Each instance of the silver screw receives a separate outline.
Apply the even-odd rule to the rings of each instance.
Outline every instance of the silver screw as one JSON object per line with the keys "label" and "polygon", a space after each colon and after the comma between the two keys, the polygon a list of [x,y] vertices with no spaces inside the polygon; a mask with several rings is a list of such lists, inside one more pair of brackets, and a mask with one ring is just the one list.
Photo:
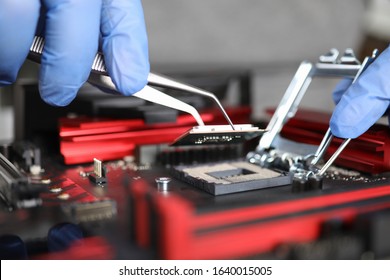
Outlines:
{"label": "silver screw", "polygon": [[158,177],[160,178],[156,178],[155,180],[157,184],[157,187],[158,191],[163,192],[169,191],[168,190],[168,185],[171,180],[171,178],[167,177]]}

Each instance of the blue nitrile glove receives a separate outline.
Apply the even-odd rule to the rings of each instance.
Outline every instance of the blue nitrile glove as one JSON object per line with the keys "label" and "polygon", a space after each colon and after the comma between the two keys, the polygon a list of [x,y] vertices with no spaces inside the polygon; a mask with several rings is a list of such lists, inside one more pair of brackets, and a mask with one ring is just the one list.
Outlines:
{"label": "blue nitrile glove", "polygon": [[352,84],[353,80],[352,78],[344,78],[337,84],[333,91],[332,98],[333,96],[333,102],[337,105],[340,101],[343,95],[351,84]]}
{"label": "blue nitrile glove", "polygon": [[119,92],[125,95],[130,95],[140,90],[146,85],[149,72],[148,49],[147,38],[141,0],[0,0],[0,85],[8,85],[14,82],[21,66],[26,58],[34,36],[39,29],[38,22],[45,27],[38,33],[46,38],[39,77],[39,88],[42,99],[49,104],[59,106],[64,106],[70,103],[75,97],[79,89],[87,79],[100,41],[108,71]]}
{"label": "blue nitrile glove", "polygon": [[[354,138],[358,137],[369,129],[377,120],[383,116],[390,104],[390,48],[387,48],[382,54],[378,56],[374,62],[367,68],[355,82],[348,87],[348,80],[338,86],[339,92],[342,87],[347,88],[345,92],[336,106],[330,121],[330,127],[333,135],[342,138]],[[341,96],[341,93],[334,94],[334,98],[337,102],[337,96]]]}

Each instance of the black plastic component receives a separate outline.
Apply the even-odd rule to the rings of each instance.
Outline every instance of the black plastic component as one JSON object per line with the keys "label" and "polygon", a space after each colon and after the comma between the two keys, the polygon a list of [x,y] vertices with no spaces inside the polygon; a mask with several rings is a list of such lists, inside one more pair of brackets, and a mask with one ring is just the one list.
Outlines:
{"label": "black plastic component", "polygon": [[[230,160],[234,160],[243,156],[242,147],[241,145],[220,145],[218,146],[208,146],[196,148],[192,147],[169,148],[160,152],[157,156],[156,162],[163,166],[170,166],[185,165],[218,162]],[[140,151],[142,153],[142,146]]]}
{"label": "black plastic component", "polygon": [[[174,146],[180,146],[193,145],[197,146],[202,145],[208,145],[235,144],[242,143],[264,134],[265,130],[260,129],[256,130],[232,130],[230,127],[230,130],[222,131],[214,130],[215,126],[204,126],[202,130],[199,130],[195,128],[189,130],[185,133],[176,139],[171,145]],[[210,128],[207,130],[205,129]]]}
{"label": "black plastic component", "polygon": [[24,242],[19,236],[13,235],[2,235],[4,236],[0,236],[0,259],[3,260],[20,260],[27,259],[27,252],[26,247]]}
{"label": "black plastic component", "polygon": [[96,174],[92,173],[88,175],[89,179],[95,184],[103,184],[107,182],[107,178],[104,176],[97,176]]}
{"label": "black plastic component", "polygon": [[363,237],[365,241],[366,250],[373,253],[375,259],[379,259],[384,258],[390,256],[390,209],[382,211],[361,215],[357,218],[356,223],[357,230]]}
{"label": "black plastic component", "polygon": [[109,219],[113,217],[117,214],[117,206],[115,201],[111,199],[103,199],[105,200],[100,200],[88,202],[80,202],[63,205],[62,209],[73,221],[78,223],[83,222],[88,222],[104,220]]}
{"label": "black plastic component", "polygon": [[323,182],[323,178],[322,176],[312,175],[314,176],[309,176],[306,188],[306,190],[317,190],[322,189]]}
{"label": "black plastic component", "polygon": [[315,190],[319,190],[322,189],[323,183],[323,177],[321,176],[315,175],[307,176],[303,175],[301,176],[294,176],[292,182],[292,192],[296,193]]}
{"label": "black plastic component", "polygon": [[173,175],[183,181],[214,195],[221,195],[241,192],[261,189],[291,184],[291,176],[285,173],[265,168],[242,161],[232,161],[230,162],[225,162],[210,164],[187,166],[177,166],[172,169]]}
{"label": "black plastic component", "polygon": [[300,177],[294,177],[292,181],[292,192],[297,193],[305,191],[306,186],[307,182],[308,181],[304,178]]}
{"label": "black plastic component", "polygon": [[287,258],[291,259],[300,260],[345,260],[360,259],[363,252],[363,243],[361,239],[355,236],[351,235],[339,235],[331,238],[320,239],[317,241],[312,242],[303,244],[298,244],[292,245]]}
{"label": "black plastic component", "polygon": [[41,152],[39,148],[32,143],[27,141],[22,141],[18,142],[15,142],[12,146],[12,161],[17,162],[20,167],[27,172],[29,171],[31,166],[35,165],[37,166],[41,166]]}
{"label": "black plastic component", "polygon": [[339,218],[334,218],[324,222],[321,226],[321,235],[323,238],[327,238],[332,237],[339,235],[344,234],[346,229],[345,228],[345,224],[343,220]]}
{"label": "black plastic component", "polygon": [[16,206],[17,202],[25,197],[31,195],[27,177],[16,168],[8,159],[4,157],[4,155],[0,153],[0,196],[8,207],[12,207]]}

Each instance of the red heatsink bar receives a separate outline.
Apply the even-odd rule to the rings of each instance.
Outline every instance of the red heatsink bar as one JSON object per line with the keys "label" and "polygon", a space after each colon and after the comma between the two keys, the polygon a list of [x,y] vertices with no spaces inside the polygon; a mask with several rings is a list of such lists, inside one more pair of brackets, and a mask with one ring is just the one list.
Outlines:
{"label": "red heatsink bar", "polygon": [[[60,148],[60,152],[64,159],[65,164],[75,164],[91,162],[94,157],[104,160],[110,160],[122,158],[129,155],[134,155],[135,148],[140,145],[163,144],[169,144],[197,124],[191,115],[178,115],[176,122],[167,123],[147,124],[141,119],[120,119],[98,118],[83,117],[71,118],[61,118],[59,124]],[[248,123],[251,111],[249,107],[240,107],[226,110],[234,123]],[[226,121],[219,111],[209,109],[202,112],[201,117],[206,124],[226,124]]]}
{"label": "red heatsink bar", "polygon": [[[387,125],[376,124],[365,133],[356,139],[353,139],[340,155],[336,161],[338,165],[367,173],[376,174],[388,171],[390,170],[390,131]],[[316,145],[319,145],[325,133],[329,126],[330,114],[322,112],[313,111],[305,109],[300,109],[296,115],[285,124],[281,132],[283,137],[297,142]],[[331,156],[341,143],[342,139],[334,139],[327,151],[326,157]]]}

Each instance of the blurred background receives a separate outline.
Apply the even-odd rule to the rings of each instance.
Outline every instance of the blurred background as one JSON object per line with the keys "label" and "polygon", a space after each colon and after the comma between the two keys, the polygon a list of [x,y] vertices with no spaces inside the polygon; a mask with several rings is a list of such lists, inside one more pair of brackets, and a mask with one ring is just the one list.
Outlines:
{"label": "blurred background", "polygon": [[[341,1],[337,0],[295,0],[291,1],[279,0],[209,0],[205,1],[171,0],[158,1],[152,0],[143,0],[144,10],[149,38],[150,58],[152,71],[162,73],[177,72],[250,71],[253,77],[251,85],[252,89],[251,103],[253,111],[252,116],[255,121],[264,118],[264,108],[277,105],[301,61],[306,60],[316,62],[319,56],[334,47],[342,51],[350,46],[361,57],[370,53],[374,47],[383,48],[387,46],[387,42],[390,37],[390,5],[388,0],[345,0]],[[0,89],[0,140],[12,140],[14,136],[14,115],[15,91],[19,85],[36,80],[37,66],[27,62],[20,73],[20,77],[16,85]],[[333,107],[331,93],[336,81],[313,81],[310,93],[303,99],[303,106],[308,106],[331,112]]]}

